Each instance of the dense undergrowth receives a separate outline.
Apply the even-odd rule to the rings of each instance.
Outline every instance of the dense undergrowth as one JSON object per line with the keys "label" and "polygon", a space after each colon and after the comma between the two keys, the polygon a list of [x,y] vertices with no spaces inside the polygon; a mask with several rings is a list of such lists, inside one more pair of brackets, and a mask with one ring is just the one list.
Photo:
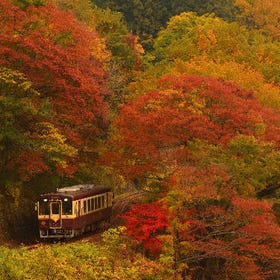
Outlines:
{"label": "dense undergrowth", "polygon": [[1,280],[16,279],[30,279],[34,280],[53,279],[69,280],[72,279],[100,279],[98,280],[113,279],[169,279],[170,272],[158,263],[145,257],[142,253],[137,253],[130,248],[131,241],[119,235],[123,231],[123,227],[111,229],[104,233],[102,242],[96,243],[81,239],[79,242],[69,243],[45,244],[41,244],[30,246],[23,246],[15,248],[0,247],[0,272]]}

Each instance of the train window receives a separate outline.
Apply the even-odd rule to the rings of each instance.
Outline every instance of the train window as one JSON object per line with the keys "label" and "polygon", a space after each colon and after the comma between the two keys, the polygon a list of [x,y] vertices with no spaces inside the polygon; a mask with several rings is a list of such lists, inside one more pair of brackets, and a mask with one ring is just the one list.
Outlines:
{"label": "train window", "polygon": [[39,201],[39,215],[48,215],[50,214],[50,210],[49,203],[48,199],[43,199]]}
{"label": "train window", "polygon": [[91,202],[89,198],[87,201],[87,211],[89,212],[91,210],[90,207],[90,202]]}
{"label": "train window", "polygon": [[86,206],[86,201],[84,199],[83,204],[83,211],[85,214],[87,209]]}
{"label": "train window", "polygon": [[62,214],[65,215],[71,215],[72,213],[72,199],[70,198],[64,198],[62,201]]}
{"label": "train window", "polygon": [[51,210],[52,214],[59,214],[59,203],[57,202],[55,202],[51,204]]}
{"label": "train window", "polygon": [[78,203],[78,207],[77,205],[78,211],[78,216],[80,216],[81,212],[81,202],[79,199]]}

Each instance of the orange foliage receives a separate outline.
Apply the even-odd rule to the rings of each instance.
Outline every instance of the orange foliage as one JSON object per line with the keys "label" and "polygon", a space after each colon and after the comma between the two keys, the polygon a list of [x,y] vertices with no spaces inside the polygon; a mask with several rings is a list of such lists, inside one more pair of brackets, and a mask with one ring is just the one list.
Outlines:
{"label": "orange foliage", "polygon": [[279,21],[280,15],[280,6],[278,0],[235,0],[235,5],[241,8],[241,18],[244,23],[255,28],[257,28],[264,32],[269,34],[276,38],[276,39],[280,39],[280,31],[279,29],[280,25]]}

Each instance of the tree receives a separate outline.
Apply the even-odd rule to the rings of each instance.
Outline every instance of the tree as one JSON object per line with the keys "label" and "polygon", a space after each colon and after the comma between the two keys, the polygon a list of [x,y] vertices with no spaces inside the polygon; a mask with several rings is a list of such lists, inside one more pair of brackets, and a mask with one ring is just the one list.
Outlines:
{"label": "tree", "polygon": [[263,75],[268,82],[274,81],[279,84],[279,54],[278,56],[279,45],[279,41],[273,41],[270,37],[266,37],[260,34],[260,32],[254,31],[249,32],[245,27],[235,23],[229,23],[212,15],[208,15],[198,16],[193,13],[183,13],[171,18],[168,23],[167,28],[161,31],[155,41],[154,46],[154,63],[159,63],[167,66],[177,61],[181,61],[188,62],[194,59],[199,58],[205,61],[213,61],[220,64],[222,63],[234,61],[239,64],[255,70]]}
{"label": "tree", "polygon": [[148,251],[154,255],[156,255],[161,251],[162,242],[155,236],[167,227],[168,223],[166,210],[161,203],[157,202],[153,202],[149,204],[139,204],[130,209],[131,210],[120,216],[125,220],[126,228],[126,234],[141,242]]}
{"label": "tree", "polygon": [[165,173],[168,166],[176,165],[180,158],[188,159],[188,147],[191,140],[199,139],[217,145],[227,146],[232,139],[238,135],[255,136],[257,140],[275,141],[276,148],[279,144],[279,137],[278,116],[275,110],[262,106],[254,96],[252,92],[245,91],[230,83],[219,81],[213,79],[193,76],[180,76],[178,77],[164,77],[159,82],[159,88],[141,95],[122,107],[120,115],[114,123],[117,129],[116,136],[109,145],[115,148],[116,153],[109,153],[108,158],[122,172],[133,178],[153,173]]}
{"label": "tree", "polygon": [[115,1],[107,0],[105,1],[95,0],[92,2],[102,8],[110,8],[111,10],[121,12],[124,16],[128,25],[134,32],[140,36],[141,42],[147,50],[151,49],[153,40],[157,35],[159,31],[166,27],[167,22],[170,18],[183,12],[195,12],[201,15],[209,13],[214,13],[218,16],[228,21],[234,21],[239,10],[234,4],[234,0],[228,0],[224,1],[218,0],[212,0],[206,2],[202,0],[196,1],[191,0],[187,1],[180,0],[172,1],[169,0],[159,1],[141,0],[128,2],[119,0]]}
{"label": "tree", "polygon": [[104,10],[96,7],[93,9],[95,24],[97,32],[105,38],[107,49],[111,51],[112,57],[105,66],[109,73],[109,85],[113,93],[112,97],[110,100],[111,108],[115,111],[120,104],[124,103],[129,91],[129,84],[136,79],[136,77],[142,69],[142,63],[144,51],[142,47],[138,41],[138,37],[129,32],[122,15],[117,12],[113,12],[108,9]]}
{"label": "tree", "polygon": [[108,83],[112,93],[110,97],[109,102],[113,111],[117,111],[118,105],[123,103],[128,93],[128,86],[130,82],[134,80],[142,65],[142,55],[144,51],[142,47],[138,42],[138,37],[133,35],[128,29],[123,17],[121,13],[112,11],[108,8],[102,9],[92,5],[90,1],[84,0],[75,0],[71,1],[61,0],[54,1],[57,3],[60,9],[71,11],[77,18],[85,23],[99,33],[102,37],[107,50],[110,54],[104,62],[105,69],[108,73]]}
{"label": "tree", "polygon": [[102,135],[106,126],[106,116],[108,107],[104,99],[108,94],[105,83],[106,76],[101,63],[106,56],[105,47],[97,34],[83,26],[68,13],[58,10],[52,3],[38,7],[30,6],[25,10],[21,10],[16,6],[12,5],[10,1],[3,1],[1,3],[1,26],[2,30],[1,37],[1,64],[19,70],[26,75],[40,93],[50,99],[57,115],[57,125],[64,130],[67,137],[75,146],[86,141],[88,135]]}
{"label": "tree", "polygon": [[[19,70],[32,82],[34,89],[41,93],[41,97],[49,100],[55,115],[51,122],[55,128],[62,131],[68,142],[78,150],[80,155],[85,154],[92,159],[96,157],[97,151],[89,147],[98,146],[99,138],[104,137],[108,126],[108,104],[105,100],[109,94],[106,84],[106,73],[103,68],[102,62],[107,59],[108,54],[102,41],[95,32],[78,21],[68,12],[58,10],[55,5],[50,3],[36,7],[31,5],[22,10],[8,1],[2,0],[1,5],[1,49],[0,62],[10,68]],[[60,172],[64,169],[61,165]]]}
{"label": "tree", "polygon": [[[33,180],[42,174],[47,173],[49,177],[57,174],[57,170],[61,167],[66,171],[69,167],[69,160],[75,157],[77,153],[76,149],[67,143],[67,139],[63,134],[53,123],[53,113],[50,102],[32,87],[32,83],[25,78],[23,74],[17,71],[6,68],[0,68],[0,154],[1,158],[0,169],[0,187],[1,191],[0,202],[6,207],[1,207],[1,213],[6,215],[5,218],[7,228],[10,232],[14,230],[16,216],[21,216],[26,210],[25,206],[26,201],[23,197],[23,193],[27,183]],[[19,218],[20,221],[26,224],[28,220]]]}
{"label": "tree", "polygon": [[31,83],[19,72],[5,68],[1,68],[0,72],[1,120],[0,118],[1,126],[1,178],[2,184],[6,185],[5,182],[27,181],[38,174],[58,165],[67,165],[66,158],[75,156],[76,150],[66,143],[66,139],[51,122],[53,113],[50,108],[50,105],[47,99],[41,99],[40,95],[37,91],[33,89]]}
{"label": "tree", "polygon": [[173,67],[167,69],[166,72],[172,73],[174,75],[195,75],[212,77],[216,79],[222,79],[220,80],[230,81],[242,88],[249,91],[252,90],[255,92],[257,98],[263,105],[277,109],[279,109],[280,107],[278,91],[279,91],[279,86],[274,83],[267,81],[261,72],[254,69],[243,64],[234,61],[230,61],[222,63],[220,63],[214,60],[204,60],[202,56],[201,58],[197,58],[186,62],[178,60],[174,63]]}
{"label": "tree", "polygon": [[29,227],[27,220],[22,218],[27,213],[31,213],[31,209],[36,194],[53,190],[59,185],[68,183],[74,180],[73,175],[80,166],[84,167],[89,163],[94,164],[99,153],[100,145],[107,132],[109,107],[106,99],[111,94],[106,84],[107,76],[103,63],[108,57],[105,45],[96,32],[74,18],[70,12],[61,11],[51,2],[41,2],[34,5],[29,1],[18,1],[16,6],[12,1],[0,0],[0,24],[1,32],[0,36],[1,90],[2,101],[1,106],[1,153],[4,154],[1,169],[1,188],[5,197],[1,197],[1,202],[6,205],[7,215],[6,221],[10,222],[9,228],[14,229],[14,221],[11,216]]}
{"label": "tree", "polygon": [[128,2],[118,1],[102,1],[96,0],[92,1],[101,8],[105,8],[109,7],[111,10],[121,12],[125,18],[129,28],[133,30],[134,33],[139,35],[141,39],[141,44],[143,44],[146,49],[150,49],[152,45],[152,37],[155,36],[160,29],[163,24],[167,21],[168,17],[168,10],[166,6],[162,1],[140,0],[132,1]]}
{"label": "tree", "polygon": [[[145,240],[149,238],[155,247],[157,243],[153,241],[158,239],[162,233],[174,235],[174,221],[176,221],[177,251],[176,256],[178,264],[186,264],[180,273],[183,280],[189,278],[196,279],[276,279],[280,264],[279,259],[280,250],[279,246],[280,236],[280,230],[277,224],[270,203],[244,199],[235,194],[227,189],[226,194],[217,198],[200,197],[194,188],[193,197],[178,205],[179,199],[174,200],[170,197],[176,197],[172,191],[165,199],[170,203],[164,206],[158,202],[150,204],[135,206],[125,216],[128,235],[139,240]],[[186,198],[187,189],[181,189],[181,197]],[[154,247],[145,246],[152,252]],[[180,215],[173,215],[180,209]],[[155,218],[164,213],[161,219]],[[151,234],[145,235],[152,228]],[[157,222],[165,220],[163,224]],[[179,271],[179,265],[175,268]]]}
{"label": "tree", "polygon": [[280,9],[279,2],[276,0],[268,0],[264,1],[256,0],[251,1],[245,0],[236,0],[235,5],[239,8],[241,12],[241,16],[239,18],[240,21],[245,24],[250,28],[254,28],[259,30],[264,33],[272,36],[279,41],[280,37],[279,27]]}
{"label": "tree", "polygon": [[177,15],[183,12],[194,12],[201,16],[202,15],[206,14],[210,14],[212,13],[221,18],[229,22],[235,21],[239,11],[237,7],[234,5],[234,1],[232,0],[225,0],[227,1],[219,0],[211,0],[206,2],[202,0],[194,1],[196,0],[186,1],[188,2],[181,0],[177,0],[175,1],[167,1],[172,12],[171,16]]}
{"label": "tree", "polygon": [[257,31],[249,31],[243,26],[233,23],[229,23],[211,15],[198,16],[192,13],[183,13],[170,19],[167,28],[161,31],[156,39],[154,44],[155,50],[147,54],[145,58],[147,62],[145,71],[136,78],[138,79],[129,86],[133,96],[157,88],[157,81],[164,75],[170,75],[174,76],[185,75],[192,75],[205,76],[232,82],[236,84],[240,87],[247,90],[253,90],[262,104],[277,109],[279,108],[279,71],[278,67],[279,63],[278,58],[279,42],[273,40]]}
{"label": "tree", "polygon": [[275,279],[279,270],[279,258],[280,250],[278,245],[280,236],[279,226],[277,224],[270,204],[253,200],[244,199],[233,195],[231,199],[210,201],[204,205],[198,206],[190,213],[189,232],[182,233],[186,239],[191,243],[193,247],[186,259],[191,267],[197,267],[192,271],[193,277],[200,278],[213,279],[211,275],[218,274],[222,280],[226,277],[230,279]]}
{"label": "tree", "polygon": [[231,141],[228,149],[225,153],[224,157],[221,161],[227,164],[228,171],[231,176],[231,184],[237,189],[240,194],[253,197],[256,196],[260,197],[264,196],[277,198],[277,189],[279,189],[278,167],[280,159],[278,150],[271,143],[261,142],[257,142],[254,137],[250,137],[238,136]]}

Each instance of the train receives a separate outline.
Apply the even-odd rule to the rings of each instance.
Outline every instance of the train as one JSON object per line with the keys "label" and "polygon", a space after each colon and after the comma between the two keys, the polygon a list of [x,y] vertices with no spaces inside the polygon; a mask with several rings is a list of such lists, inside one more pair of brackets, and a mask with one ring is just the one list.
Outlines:
{"label": "train", "polygon": [[64,239],[80,236],[86,232],[93,231],[102,221],[110,219],[112,212],[113,199],[114,195],[110,187],[99,185],[75,185],[73,186],[65,187],[58,189],[54,192],[40,195],[38,200],[35,204],[35,208],[37,212],[39,233],[40,239]]}

